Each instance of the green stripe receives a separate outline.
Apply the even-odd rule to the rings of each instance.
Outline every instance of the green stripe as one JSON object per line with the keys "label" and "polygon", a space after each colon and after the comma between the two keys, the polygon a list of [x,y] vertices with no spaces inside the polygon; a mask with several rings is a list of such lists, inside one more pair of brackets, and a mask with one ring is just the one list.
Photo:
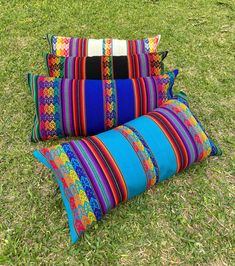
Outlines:
{"label": "green stripe", "polygon": [[28,73],[27,75],[27,79],[29,90],[29,92],[32,96],[32,75],[33,77],[32,73]]}
{"label": "green stripe", "polygon": [[40,138],[39,129],[39,117],[38,100],[38,85],[37,81],[38,79],[38,75],[34,75],[30,74],[28,75],[28,79],[30,83],[30,90],[32,94],[34,101],[35,105],[35,109],[34,124],[32,130],[31,139],[33,142],[37,142]]}
{"label": "green stripe", "polygon": [[54,82],[58,82],[58,86],[56,87],[54,87],[54,97],[58,97],[59,101],[59,103],[58,104],[54,104],[55,111],[55,115],[57,112],[60,116],[59,120],[56,120],[56,126],[57,130],[59,128],[62,132],[62,136],[59,137],[65,136],[64,135],[63,121],[62,116],[62,104],[61,91],[62,83],[62,79],[58,78],[57,79],[56,77]]}
{"label": "green stripe", "polygon": [[66,58],[61,56],[60,58],[59,56],[60,62],[60,76],[58,77],[63,78],[65,77],[65,62]]}

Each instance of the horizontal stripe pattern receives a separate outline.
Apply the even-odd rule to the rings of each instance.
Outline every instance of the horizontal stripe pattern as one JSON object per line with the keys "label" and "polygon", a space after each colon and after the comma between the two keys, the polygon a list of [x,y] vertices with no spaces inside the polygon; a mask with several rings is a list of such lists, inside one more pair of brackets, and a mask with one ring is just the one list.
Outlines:
{"label": "horizontal stripe pattern", "polygon": [[159,53],[141,54],[122,56],[104,56],[82,57],[70,57],[58,56],[54,54],[44,54],[49,76],[54,77],[74,79],[113,79],[136,78],[158,75],[162,74],[164,69],[163,60],[167,55],[168,51]]}
{"label": "horizontal stripe pattern", "polygon": [[48,35],[48,40],[51,47],[52,53],[61,56],[98,56],[105,55],[110,56],[108,55],[118,56],[131,54],[148,53],[153,53],[157,51],[157,47],[159,43],[160,39],[160,35],[153,37],[140,40],[128,40],[106,39],[91,39],[85,38],[67,37],[52,35]]}
{"label": "horizontal stripe pattern", "polygon": [[82,136],[93,135],[112,128],[149,112],[172,97],[172,87],[178,71],[174,71],[163,75],[136,79],[114,80],[87,80],[65,79],[47,77],[29,74],[29,85],[35,102],[36,112],[32,134],[32,141],[55,139],[67,136]]}
{"label": "horizontal stripe pattern", "polygon": [[[110,210],[119,204],[153,186],[159,181],[159,176],[162,170],[166,175],[161,177],[161,181],[170,178],[169,173],[173,175],[194,163],[214,154],[210,140],[198,121],[191,112],[188,106],[175,98],[166,102],[160,107],[145,115],[107,132],[94,136],[54,146],[50,148],[44,148],[40,150],[40,154],[44,156],[43,158],[37,157],[49,167],[53,169],[60,187],[67,212],[69,221],[71,234],[73,242],[79,239],[82,233],[105,215]],[[128,175],[138,172],[138,176],[130,176]],[[166,154],[175,154],[175,156],[166,157]],[[132,171],[126,171],[126,168],[132,168]],[[164,156],[158,153],[159,151],[164,152]],[[128,165],[129,157],[132,163]],[[164,135],[164,144],[162,144],[163,137]],[[47,164],[43,159],[46,158]],[[143,126],[141,129],[141,120]]]}

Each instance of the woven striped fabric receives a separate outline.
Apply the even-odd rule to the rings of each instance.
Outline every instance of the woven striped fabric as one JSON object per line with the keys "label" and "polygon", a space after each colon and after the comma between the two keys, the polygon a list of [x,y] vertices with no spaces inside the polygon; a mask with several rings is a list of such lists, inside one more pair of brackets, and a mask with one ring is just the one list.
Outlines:
{"label": "woven striped fabric", "polygon": [[135,79],[103,80],[89,80],[63,79],[30,74],[28,76],[28,81],[31,93],[34,99],[36,111],[32,133],[32,141],[46,140],[70,136],[84,136],[96,134],[122,124],[130,120],[147,113],[163,103],[172,96],[172,88],[175,78],[178,74],[178,70],[157,76]]}
{"label": "woven striped fabric", "polygon": [[158,75],[162,74],[164,72],[163,59],[167,56],[167,52],[161,52],[163,53],[143,54],[138,55],[118,56],[104,56],[82,57],[67,57],[59,56],[52,54],[45,54],[44,56],[46,63],[49,76],[54,77],[74,79],[100,79],[104,80],[111,79],[118,79],[137,78]]}
{"label": "woven striped fabric", "polygon": [[102,218],[107,212],[118,204],[126,201],[152,187],[159,182],[165,180],[191,165],[192,163],[200,161],[211,155],[219,155],[220,151],[205,132],[186,104],[176,99],[171,99],[158,108],[144,116],[140,117],[114,129],[94,136],[35,151],[34,156],[53,171],[60,188],[63,201],[67,212],[72,242],[76,242],[84,231]]}
{"label": "woven striped fabric", "polygon": [[47,35],[49,43],[51,48],[51,52],[56,55],[61,56],[100,56],[104,55],[109,56],[119,56],[131,54],[154,53],[157,51],[157,47],[159,43],[160,39],[160,35],[153,37],[140,40],[121,40],[108,38],[104,39],[94,39],[71,37],[65,37],[53,35]]}

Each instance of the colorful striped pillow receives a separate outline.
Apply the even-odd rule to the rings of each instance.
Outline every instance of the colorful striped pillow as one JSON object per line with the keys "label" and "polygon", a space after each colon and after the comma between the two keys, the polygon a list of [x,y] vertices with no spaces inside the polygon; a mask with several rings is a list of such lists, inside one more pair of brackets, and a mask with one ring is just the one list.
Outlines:
{"label": "colorful striped pillow", "polygon": [[63,201],[67,212],[72,242],[76,242],[84,231],[102,218],[107,212],[118,204],[128,200],[150,188],[159,182],[169,178],[194,163],[202,160],[211,155],[219,155],[220,151],[212,142],[190,110],[188,106],[175,98],[166,102],[160,107],[144,116],[140,117],[114,129],[98,135],[35,151],[35,157],[53,171],[60,188]]}
{"label": "colorful striped pillow", "polygon": [[109,56],[119,56],[131,54],[152,53],[156,52],[160,39],[160,35],[150,38],[139,40],[121,40],[108,38],[104,39],[94,39],[71,37],[65,37],[53,35],[47,35],[49,43],[51,48],[51,52],[56,55],[61,56],[100,56],[104,55]]}
{"label": "colorful striped pillow", "polygon": [[101,80],[88,80],[64,79],[28,74],[28,80],[29,86],[35,103],[36,111],[32,133],[32,141],[46,140],[70,136],[84,136],[96,134],[122,124],[130,120],[147,113],[163,103],[167,100],[172,97],[172,88],[175,78],[178,74],[178,70],[158,76],[149,77],[137,79]]}
{"label": "colorful striped pillow", "polygon": [[168,51],[165,52],[148,54],[144,54],[123,56],[104,56],[82,57],[69,57],[59,56],[52,54],[45,54],[44,56],[49,76],[54,77],[74,79],[100,79],[104,80],[111,79],[118,79],[137,78],[163,74],[164,71],[163,60],[167,55]]}

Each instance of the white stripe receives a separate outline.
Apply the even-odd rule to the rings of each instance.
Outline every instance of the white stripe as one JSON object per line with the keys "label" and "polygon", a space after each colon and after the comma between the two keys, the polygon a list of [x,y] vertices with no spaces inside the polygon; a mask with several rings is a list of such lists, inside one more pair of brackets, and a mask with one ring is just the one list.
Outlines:
{"label": "white stripe", "polygon": [[127,42],[128,41],[124,40],[113,39],[112,46],[114,47],[112,48],[113,54],[114,56],[118,56],[127,55]]}
{"label": "white stripe", "polygon": [[103,39],[88,39],[88,56],[102,56],[103,52],[102,49],[103,51]]}

